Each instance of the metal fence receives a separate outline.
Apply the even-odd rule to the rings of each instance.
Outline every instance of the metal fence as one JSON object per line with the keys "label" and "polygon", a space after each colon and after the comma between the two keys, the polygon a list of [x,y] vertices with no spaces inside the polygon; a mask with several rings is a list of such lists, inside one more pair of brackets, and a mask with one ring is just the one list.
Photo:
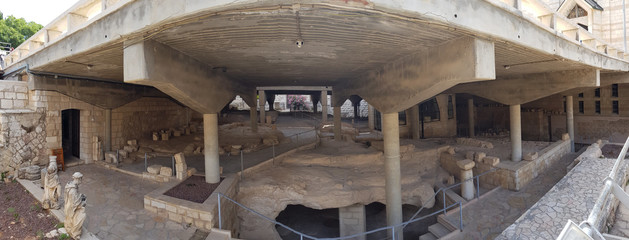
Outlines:
{"label": "metal fence", "polygon": [[[443,208],[439,210],[423,216],[416,218],[419,213],[425,208],[426,203],[408,220],[402,223],[390,226],[383,227],[357,234],[347,236],[331,238],[318,238],[298,231],[292,228],[274,220],[240,203],[221,193],[216,192],[218,203],[218,225],[221,230],[222,226],[221,200],[225,199],[245,210],[254,214],[299,236],[301,240],[305,239],[322,240],[341,240],[354,238],[385,231],[391,231],[391,236],[383,239],[390,239],[397,240],[395,232],[404,230],[403,228],[412,223],[420,221],[438,214],[446,214],[448,210],[458,207],[459,215],[459,230],[463,231],[462,208],[462,202],[460,201],[447,205],[446,204],[445,192],[450,189],[460,186],[463,182],[472,181],[476,180],[476,189],[477,189],[475,197],[477,200],[480,196],[479,183],[480,177],[496,170],[497,169],[493,168],[476,176],[465,180],[459,183],[438,189],[432,197],[434,199],[439,193],[443,193]],[[395,230],[400,228],[403,230]]]}

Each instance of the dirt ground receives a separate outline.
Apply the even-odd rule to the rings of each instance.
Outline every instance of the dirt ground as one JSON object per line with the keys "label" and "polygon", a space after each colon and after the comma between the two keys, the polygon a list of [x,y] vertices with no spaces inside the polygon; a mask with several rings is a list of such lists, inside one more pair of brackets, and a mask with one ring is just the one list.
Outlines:
{"label": "dirt ground", "polygon": [[45,234],[54,229],[59,222],[48,210],[43,210],[39,202],[24,188],[18,182],[0,182],[0,239],[42,239]]}

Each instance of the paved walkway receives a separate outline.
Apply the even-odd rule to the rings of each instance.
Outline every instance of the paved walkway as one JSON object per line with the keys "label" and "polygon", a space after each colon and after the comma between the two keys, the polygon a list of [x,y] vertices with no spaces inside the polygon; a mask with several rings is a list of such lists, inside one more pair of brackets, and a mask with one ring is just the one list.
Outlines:
{"label": "paved walkway", "polygon": [[[511,191],[506,189],[500,188],[485,195],[479,200],[472,202],[463,209],[464,231],[456,237],[462,239],[494,239],[513,223],[555,185],[566,173],[566,166],[570,164],[578,155],[574,153],[565,156],[559,161],[547,169],[545,173],[540,175],[534,179],[525,187],[517,192]],[[449,215],[448,219],[453,223],[458,224],[459,220],[458,212],[455,214]]]}
{"label": "paved walkway", "polygon": [[89,231],[101,239],[189,239],[194,235],[195,229],[191,228],[186,229],[181,225],[152,215],[143,209],[143,198],[145,194],[159,188],[159,184],[136,177],[110,170],[95,164],[90,164],[67,168],[65,172],[59,172],[62,187],[71,180],[71,175],[75,172],[80,172],[84,175],[83,182],[79,187],[79,191],[85,194],[87,198],[87,204],[86,208],[87,216],[84,226]]}
{"label": "paved walkway", "polygon": [[[614,165],[615,159],[588,157],[584,159],[560,181],[545,195],[513,224],[506,229],[497,239],[555,239],[560,233],[569,219],[577,223],[586,219],[600,193],[603,185],[603,181],[607,176]],[[620,171],[624,173],[626,165],[621,167]],[[607,215],[602,214],[602,219],[606,219]]]}

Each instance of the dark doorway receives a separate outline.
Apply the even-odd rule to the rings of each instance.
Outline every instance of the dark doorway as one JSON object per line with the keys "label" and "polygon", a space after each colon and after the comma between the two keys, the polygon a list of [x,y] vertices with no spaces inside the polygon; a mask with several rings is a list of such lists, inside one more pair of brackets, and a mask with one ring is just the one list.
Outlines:
{"label": "dark doorway", "polygon": [[80,158],[80,111],[76,109],[71,109],[67,110],[63,110],[61,114],[62,116],[62,146],[64,153],[64,157],[75,156],[73,157]]}

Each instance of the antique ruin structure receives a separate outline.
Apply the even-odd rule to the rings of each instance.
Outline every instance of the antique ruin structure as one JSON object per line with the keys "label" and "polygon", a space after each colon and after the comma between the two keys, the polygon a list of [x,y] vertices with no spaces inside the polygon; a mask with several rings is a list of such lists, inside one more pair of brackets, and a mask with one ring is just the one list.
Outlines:
{"label": "antique ruin structure", "polygon": [[[0,84],[0,171],[31,180],[38,179],[39,167],[47,164],[50,155],[61,157],[60,164],[86,172],[85,195],[78,194],[79,177],[71,182],[69,173],[59,172],[60,183],[66,183],[65,206],[66,227],[71,236],[77,237],[86,218],[86,229],[104,238],[127,236],[155,239],[168,228],[167,238],[189,238],[193,229],[207,233],[207,239],[311,239],[348,237],[362,239],[515,238],[556,239],[568,221],[583,224],[574,228],[593,236],[597,231],[626,237],[629,211],[606,193],[620,194],[626,183],[626,163],[616,159],[629,135],[629,61],[623,1],[577,0],[474,0],[458,1],[349,0],[301,1],[242,0],[224,1],[81,0],[5,57]],[[84,215],[85,196],[89,197],[95,214]]]}

